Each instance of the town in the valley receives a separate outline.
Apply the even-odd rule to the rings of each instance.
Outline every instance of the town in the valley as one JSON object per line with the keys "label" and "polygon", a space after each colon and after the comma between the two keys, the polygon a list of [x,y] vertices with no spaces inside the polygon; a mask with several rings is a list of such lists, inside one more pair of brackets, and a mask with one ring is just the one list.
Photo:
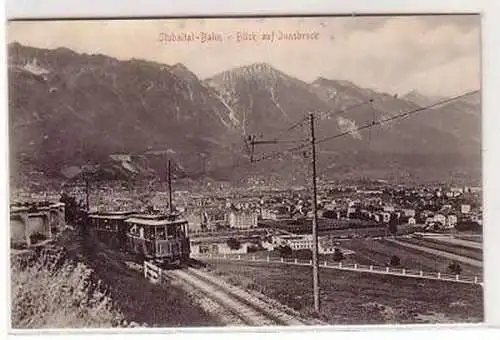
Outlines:
{"label": "town in the valley", "polygon": [[116,20],[12,21],[8,28],[10,227],[11,324],[13,329],[130,327],[137,328],[244,326],[248,327],[392,324],[480,323],[484,319],[482,143],[481,128],[480,16],[428,16],[200,19]]}

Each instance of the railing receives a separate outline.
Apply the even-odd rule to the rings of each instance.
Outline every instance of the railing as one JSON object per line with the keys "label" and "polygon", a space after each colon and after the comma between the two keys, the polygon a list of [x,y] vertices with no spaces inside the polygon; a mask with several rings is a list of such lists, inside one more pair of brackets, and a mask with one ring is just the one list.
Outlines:
{"label": "railing", "polygon": [[144,275],[146,279],[153,283],[159,283],[161,280],[161,276],[162,272],[161,268],[145,260],[144,265]]}
{"label": "railing", "polygon": [[[436,272],[428,272],[421,270],[410,269],[357,264],[358,263],[349,263],[320,261],[319,266],[325,268],[363,272],[399,276],[446,281],[451,281],[465,283],[483,285],[482,278],[478,276],[459,275]],[[222,254],[199,254],[193,255],[192,253],[191,257],[206,258],[217,260],[237,261],[261,263],[278,263],[303,266],[312,266],[312,260],[305,260],[294,258],[272,258],[268,256],[263,257]]]}

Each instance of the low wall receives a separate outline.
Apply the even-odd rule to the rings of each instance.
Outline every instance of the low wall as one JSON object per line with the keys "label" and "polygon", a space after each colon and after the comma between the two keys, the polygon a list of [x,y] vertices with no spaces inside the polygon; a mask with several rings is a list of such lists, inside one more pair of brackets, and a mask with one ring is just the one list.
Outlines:
{"label": "low wall", "polygon": [[64,204],[60,203],[56,203],[51,205],[39,207],[21,206],[17,205],[11,206],[10,215],[10,236],[11,242],[15,245],[23,244],[29,246],[34,242],[33,236],[37,234],[49,239],[51,238],[65,227],[65,213]]}

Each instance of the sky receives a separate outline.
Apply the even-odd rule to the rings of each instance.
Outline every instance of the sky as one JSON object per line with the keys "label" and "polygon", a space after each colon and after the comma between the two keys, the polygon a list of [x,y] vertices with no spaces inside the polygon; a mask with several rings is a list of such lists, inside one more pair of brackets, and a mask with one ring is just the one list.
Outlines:
{"label": "sky", "polygon": [[[259,62],[265,62],[288,74],[310,83],[318,77],[351,81],[359,86],[393,94],[402,94],[414,90],[430,96],[452,96],[480,88],[480,16],[394,16],[389,17],[346,17],[194,19],[144,20],[44,21],[10,22],[7,31],[8,41],[41,48],[67,47],[79,53],[104,54],[124,61],[132,58],[150,60],[171,65],[181,62],[202,79],[232,68]],[[161,42],[160,37],[193,32],[216,33],[222,37],[222,41],[202,41]],[[282,32],[299,32],[315,34],[316,40],[262,41],[262,33],[274,33],[276,38]],[[236,41],[238,36],[255,32],[258,41]]]}

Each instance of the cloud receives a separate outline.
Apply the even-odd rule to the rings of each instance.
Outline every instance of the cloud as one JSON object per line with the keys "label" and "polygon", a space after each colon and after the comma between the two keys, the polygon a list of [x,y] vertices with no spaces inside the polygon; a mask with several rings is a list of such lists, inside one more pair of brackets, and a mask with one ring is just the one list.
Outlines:
{"label": "cloud", "polygon": [[[361,86],[391,93],[403,93],[415,89],[423,93],[444,96],[479,87],[480,52],[479,17],[465,16],[433,16],[399,17],[339,17],[220,19],[124,20],[92,21],[10,22],[8,26],[8,40],[38,47],[53,48],[64,46],[81,53],[101,53],[121,59],[140,58],[168,64],[183,63],[200,77],[205,78],[230,68],[256,62],[267,62],[302,80],[311,81],[320,76],[328,78],[349,80]],[[294,32],[317,32],[320,39],[312,41],[248,42],[239,43],[232,41],[206,43],[192,42],[165,44],[159,42],[160,32],[210,32],[233,36],[239,32],[258,34],[271,31]]]}

